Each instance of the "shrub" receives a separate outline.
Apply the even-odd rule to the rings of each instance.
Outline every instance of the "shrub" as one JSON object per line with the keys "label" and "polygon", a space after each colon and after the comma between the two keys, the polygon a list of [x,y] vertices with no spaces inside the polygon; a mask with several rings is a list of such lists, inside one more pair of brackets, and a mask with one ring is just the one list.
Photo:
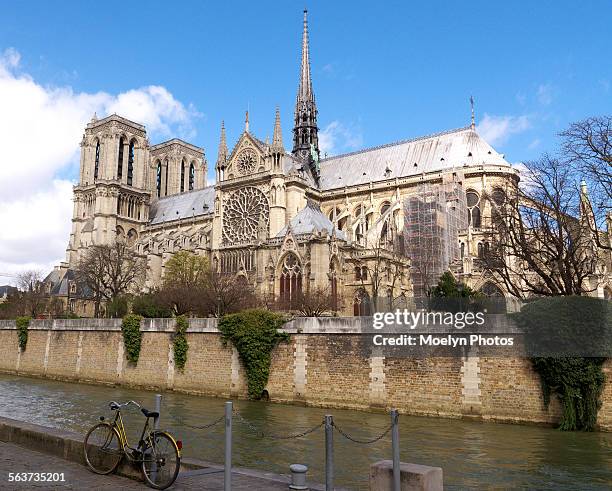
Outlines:
{"label": "shrub", "polygon": [[277,331],[285,323],[282,315],[261,309],[253,309],[223,316],[219,321],[219,327],[224,343],[230,340],[236,348],[245,367],[247,375],[249,399],[260,399],[268,381],[271,359],[271,352],[278,343],[289,339],[289,334]]}
{"label": "shrub", "polygon": [[25,351],[27,345],[28,337],[28,329],[30,321],[30,317],[17,317],[16,322],[17,329],[18,333],[18,344],[21,351]]}
{"label": "shrub", "polygon": [[113,299],[107,304],[106,311],[108,318],[121,318],[125,316],[128,312],[128,301],[126,297],[122,296]]}
{"label": "shrub", "polygon": [[184,315],[176,317],[176,330],[174,334],[173,345],[175,366],[181,371],[183,371],[187,360],[188,344],[186,337],[186,333],[188,326],[188,322]]}
{"label": "shrub", "polygon": [[540,377],[545,404],[548,405],[551,395],[556,395],[564,408],[559,426],[560,430],[578,430],[591,431],[595,428],[598,410],[601,406],[600,398],[605,379],[602,366],[606,359],[603,355],[612,352],[612,306],[608,301],[595,298],[574,296],[564,296],[540,299],[524,306],[520,313],[513,314],[519,327],[525,332],[526,350],[531,356],[532,365]]}
{"label": "shrub", "polygon": [[135,314],[140,315],[146,318],[167,318],[172,317],[172,312],[170,308],[162,304],[157,293],[149,293],[147,294],[143,294],[135,298],[132,305],[132,312]]}
{"label": "shrub", "polygon": [[142,317],[138,315],[131,314],[124,317],[122,323],[122,331],[127,360],[133,363],[137,363],[139,357],[141,346],[141,339],[140,324]]}

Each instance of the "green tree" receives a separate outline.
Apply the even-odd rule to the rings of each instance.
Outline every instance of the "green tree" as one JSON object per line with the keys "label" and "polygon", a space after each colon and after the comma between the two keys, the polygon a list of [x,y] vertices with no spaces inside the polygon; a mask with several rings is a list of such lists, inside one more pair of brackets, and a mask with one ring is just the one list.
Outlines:
{"label": "green tree", "polygon": [[188,251],[181,251],[177,253],[166,263],[164,273],[164,284],[180,285],[186,287],[199,287],[204,281],[209,271],[209,262],[206,257],[197,255]]}
{"label": "green tree", "polygon": [[132,305],[132,312],[145,318],[167,318],[172,317],[172,311],[164,302],[159,292],[148,293],[142,294],[134,298]]}

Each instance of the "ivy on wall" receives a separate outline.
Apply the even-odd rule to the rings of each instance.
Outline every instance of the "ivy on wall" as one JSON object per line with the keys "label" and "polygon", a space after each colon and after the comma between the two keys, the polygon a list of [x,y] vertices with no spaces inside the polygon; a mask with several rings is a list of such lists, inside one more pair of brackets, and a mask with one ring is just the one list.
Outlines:
{"label": "ivy on wall", "polygon": [[282,341],[287,341],[289,337],[288,333],[278,331],[286,321],[282,315],[262,309],[252,309],[224,316],[219,320],[218,327],[222,334],[223,343],[230,341],[235,346],[246,369],[249,398],[257,400],[261,398],[269,377],[271,358],[271,353],[275,346]]}
{"label": "ivy on wall", "polygon": [[28,337],[28,329],[30,322],[31,318],[26,316],[27,317],[17,317],[16,322],[18,337],[18,344],[21,351],[25,351],[27,345]]}
{"label": "ivy on wall", "polygon": [[176,317],[176,329],[173,340],[174,359],[175,365],[180,371],[183,371],[187,360],[187,353],[189,348],[186,336],[186,332],[188,327],[188,321],[184,315]]}
{"label": "ivy on wall", "polygon": [[601,406],[601,395],[604,385],[605,377],[601,367],[607,358],[600,356],[593,356],[612,352],[612,304],[608,301],[590,297],[566,296],[541,299],[525,305],[520,312],[513,315],[518,325],[525,333],[528,353],[537,354],[551,354],[555,356],[531,356],[532,366],[540,377],[545,405],[548,406],[552,395],[558,397],[563,409],[559,429],[569,431],[579,430],[588,431],[595,429],[598,411]]}
{"label": "ivy on wall", "polygon": [[125,350],[128,361],[137,364],[141,348],[141,336],[140,325],[142,318],[140,315],[129,314],[123,317],[122,326],[121,325]]}

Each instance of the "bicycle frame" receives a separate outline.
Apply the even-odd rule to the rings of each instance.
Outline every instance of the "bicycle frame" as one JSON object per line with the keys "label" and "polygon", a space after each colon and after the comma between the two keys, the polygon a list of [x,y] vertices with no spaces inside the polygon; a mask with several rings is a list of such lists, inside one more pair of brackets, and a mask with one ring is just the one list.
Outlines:
{"label": "bicycle frame", "polygon": [[[146,418],[137,448],[132,448],[129,443],[120,408],[116,412],[112,426],[117,429],[119,434],[121,447],[123,452],[131,461],[140,462],[141,460],[133,457],[126,449],[138,451],[142,447],[145,442],[145,432],[147,435],[147,439],[150,440],[150,433],[147,433],[149,426],[149,418]],[[149,441],[149,445],[153,442]]]}

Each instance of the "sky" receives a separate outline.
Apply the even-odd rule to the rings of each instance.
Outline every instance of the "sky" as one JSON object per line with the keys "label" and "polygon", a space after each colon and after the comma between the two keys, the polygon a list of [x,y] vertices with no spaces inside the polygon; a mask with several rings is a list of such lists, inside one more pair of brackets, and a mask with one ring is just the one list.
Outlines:
{"label": "sky", "polygon": [[[225,120],[230,146],[244,130],[245,110],[249,110],[251,132],[262,139],[272,134],[276,106],[280,107],[285,144],[290,142],[294,101],[298,80],[303,9],[308,8],[313,85],[317,101],[322,151],[332,155],[469,125],[470,121],[470,95],[474,97],[478,132],[511,163],[520,163],[557,150],[558,133],[574,121],[612,112],[612,62],[610,58],[612,1],[415,2],[307,1],[252,2],[169,1],[125,2],[39,1],[2,2],[0,13],[0,275],[35,269],[46,272],[64,258],[71,227],[72,189],[78,174],[79,144],[85,126],[95,111],[99,118],[115,112],[145,125],[152,144],[177,136],[205,149],[212,181],[221,120]],[[0,284],[15,282],[10,276],[0,276]]]}

